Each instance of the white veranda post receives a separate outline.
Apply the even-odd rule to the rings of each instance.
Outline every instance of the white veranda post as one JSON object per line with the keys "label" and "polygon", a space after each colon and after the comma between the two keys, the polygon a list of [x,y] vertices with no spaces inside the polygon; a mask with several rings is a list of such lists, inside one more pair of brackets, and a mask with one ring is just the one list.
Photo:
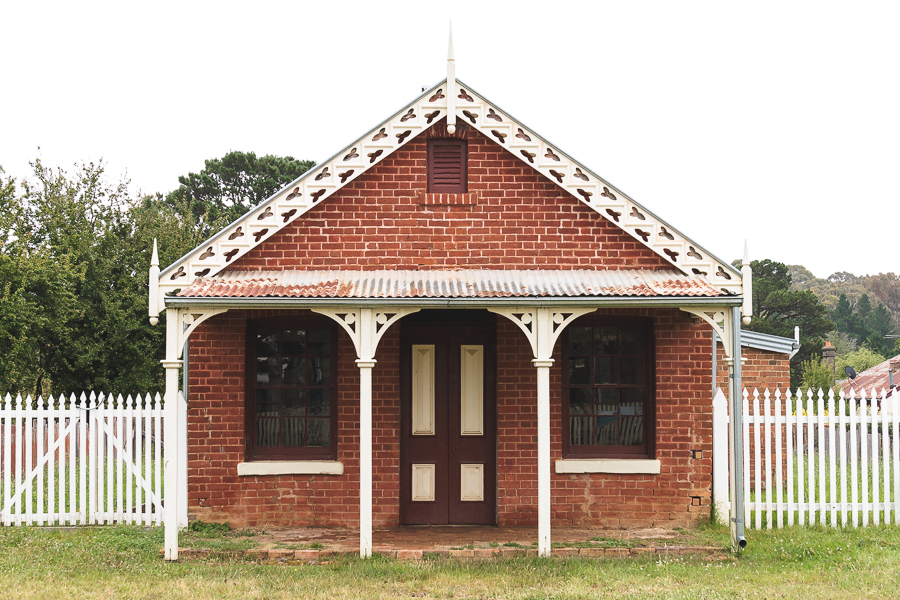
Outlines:
{"label": "white veranda post", "polygon": [[595,310],[591,308],[570,309],[544,308],[533,307],[520,309],[492,309],[492,311],[510,319],[523,331],[530,342],[534,356],[533,363],[536,369],[537,388],[536,392],[538,447],[538,552],[540,556],[551,556],[551,462],[550,439],[550,368],[553,364],[552,354],[554,345],[561,332],[576,318]]}
{"label": "white veranda post", "polygon": [[356,362],[360,370],[360,552],[360,556],[366,558],[372,555],[373,522],[372,513],[373,482],[372,451],[372,371],[376,363],[374,358],[378,343],[386,330],[404,316],[421,310],[417,308],[376,309],[360,308],[348,309],[312,309],[334,320],[349,334],[357,352],[358,358]]}

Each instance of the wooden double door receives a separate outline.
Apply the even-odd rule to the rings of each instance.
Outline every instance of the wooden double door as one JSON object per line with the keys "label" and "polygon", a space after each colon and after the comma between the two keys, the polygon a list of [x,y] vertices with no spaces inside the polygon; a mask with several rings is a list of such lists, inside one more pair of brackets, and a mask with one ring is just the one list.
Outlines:
{"label": "wooden double door", "polygon": [[474,323],[459,318],[440,324],[402,325],[401,338],[401,357],[400,524],[496,524],[496,387],[495,326],[483,316]]}

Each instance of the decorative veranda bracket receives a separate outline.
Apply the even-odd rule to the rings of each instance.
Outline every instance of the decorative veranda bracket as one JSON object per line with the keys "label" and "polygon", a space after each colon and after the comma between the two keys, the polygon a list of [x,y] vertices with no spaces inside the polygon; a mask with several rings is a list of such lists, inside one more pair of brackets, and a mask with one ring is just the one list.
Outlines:
{"label": "decorative veranda bracket", "polygon": [[685,307],[681,307],[681,310],[701,318],[709,324],[719,336],[722,341],[725,354],[727,359],[732,359],[733,338],[730,311],[726,311],[715,309],[710,309]]}
{"label": "decorative veranda bracket", "polygon": [[211,317],[225,312],[229,309],[220,308],[215,309],[178,309],[177,319],[180,325],[177,330],[177,338],[176,343],[178,359],[182,358],[183,351],[185,343],[200,324]]}
{"label": "decorative veranda bracket", "polygon": [[377,310],[373,309],[324,309],[313,308],[312,311],[328,317],[335,321],[347,332],[353,342],[359,360],[369,361],[373,359],[379,342],[388,328],[405,316],[419,311],[421,308],[401,308]]}
{"label": "decorative veranda bracket", "polygon": [[497,308],[490,311],[503,316],[515,323],[526,336],[531,346],[535,360],[551,360],[553,348],[561,332],[578,317],[596,311],[592,308],[557,309],[553,308]]}

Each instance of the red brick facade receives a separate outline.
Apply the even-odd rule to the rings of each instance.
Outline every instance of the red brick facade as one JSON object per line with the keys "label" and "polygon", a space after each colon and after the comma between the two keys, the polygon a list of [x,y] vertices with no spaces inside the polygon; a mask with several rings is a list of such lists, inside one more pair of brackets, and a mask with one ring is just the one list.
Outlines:
{"label": "red brick facade", "polygon": [[[787,390],[790,385],[790,359],[788,354],[771,352],[765,350],[744,346],[742,350],[742,381],[743,387],[749,390],[756,388],[762,391],[768,388],[772,393],[776,389]],[[729,391],[728,367],[725,361],[725,355],[721,342],[717,346],[717,384],[728,397]]]}
{"label": "red brick facade", "polygon": [[[469,143],[469,193],[453,196],[426,194],[426,142],[422,135],[236,262],[231,269],[536,269],[670,268],[667,262],[474,130],[460,126],[458,133]],[[299,311],[231,310],[202,324],[191,338],[189,369],[189,512],[192,519],[230,522],[236,526],[359,525],[359,380],[354,347],[345,331],[339,331],[337,460],[343,464],[344,475],[238,476],[236,465],[245,459],[245,342],[248,318],[304,313]],[[656,391],[655,457],[661,461],[660,475],[552,475],[552,523],[612,527],[687,525],[709,515],[711,472],[711,403],[712,369],[709,326],[676,308],[646,309],[602,309],[603,314],[650,316],[654,320]],[[536,377],[531,348],[521,331],[510,321],[497,316],[497,519],[499,525],[534,525],[537,521]],[[393,326],[380,341],[373,383],[374,525],[381,526],[399,523],[399,326]],[[557,342],[551,374],[551,460],[562,458],[560,346]],[[444,132],[440,125],[427,135]]]}

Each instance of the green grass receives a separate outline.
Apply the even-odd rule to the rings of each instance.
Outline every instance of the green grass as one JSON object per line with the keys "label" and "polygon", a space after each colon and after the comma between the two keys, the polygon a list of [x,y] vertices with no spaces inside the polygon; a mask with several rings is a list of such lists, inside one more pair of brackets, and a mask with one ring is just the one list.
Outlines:
{"label": "green grass", "polygon": [[[624,559],[538,558],[499,558],[481,561],[437,559],[406,563],[378,557],[365,561],[355,558],[340,558],[316,565],[253,564],[231,560],[223,556],[171,564],[158,557],[164,541],[162,529],[118,526],[59,530],[20,527],[0,528],[0,598],[45,599],[137,598],[266,599],[308,598],[312,599],[441,598],[551,599],[562,598],[670,599],[681,598],[893,598],[900,597],[900,538],[896,527],[873,527],[862,530],[811,527],[748,532],[749,547],[742,555],[720,560],[687,556]],[[717,527],[683,532],[726,545],[728,532]],[[239,539],[236,531],[202,533],[223,540]]]}

